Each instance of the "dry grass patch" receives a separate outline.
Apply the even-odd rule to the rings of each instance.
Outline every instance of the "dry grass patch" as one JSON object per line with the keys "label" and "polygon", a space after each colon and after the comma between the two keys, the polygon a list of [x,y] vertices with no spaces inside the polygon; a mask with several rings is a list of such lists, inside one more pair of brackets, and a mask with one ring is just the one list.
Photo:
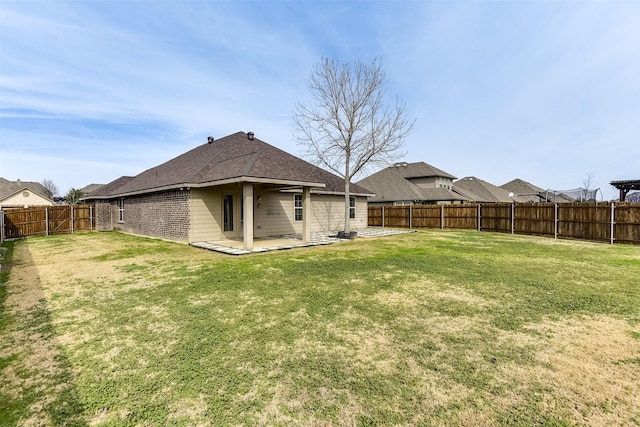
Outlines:
{"label": "dry grass patch", "polygon": [[629,332],[640,333],[640,325],[631,326],[628,321],[602,316],[591,318],[583,317],[557,321],[548,321],[526,326],[540,335],[505,334],[500,338],[507,344],[535,347],[534,359],[539,362],[532,366],[524,366],[513,362],[504,364],[501,368],[498,380],[510,385],[512,391],[500,402],[504,408],[522,405],[532,385],[547,392],[540,396],[544,405],[577,425],[635,425],[634,419],[640,419],[640,342]]}

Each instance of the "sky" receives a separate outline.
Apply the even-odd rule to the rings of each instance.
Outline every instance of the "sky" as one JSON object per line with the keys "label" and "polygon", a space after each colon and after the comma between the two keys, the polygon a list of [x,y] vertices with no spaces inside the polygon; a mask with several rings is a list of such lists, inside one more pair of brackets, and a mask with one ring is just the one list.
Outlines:
{"label": "sky", "polygon": [[607,201],[618,196],[610,180],[640,179],[640,1],[523,0],[411,1],[331,1],[47,0],[0,0],[0,176],[12,180],[55,182],[59,194],[94,183],[104,184],[124,175],[136,175],[206,142],[208,135],[218,138],[240,131],[253,131],[257,138],[298,156],[304,150],[293,141],[293,114],[295,103],[312,101],[307,84],[314,66],[325,57],[344,63],[380,61],[387,77],[386,98],[391,107],[398,97],[407,104],[407,118],[416,122],[406,140],[404,162],[426,162],[459,178],[473,176],[500,186],[518,177],[546,189],[566,190],[580,187],[589,179]]}

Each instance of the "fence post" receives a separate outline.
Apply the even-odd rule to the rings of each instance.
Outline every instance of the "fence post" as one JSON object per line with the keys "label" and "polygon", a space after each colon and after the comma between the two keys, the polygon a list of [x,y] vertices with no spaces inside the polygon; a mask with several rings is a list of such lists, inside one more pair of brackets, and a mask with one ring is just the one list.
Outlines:
{"label": "fence post", "polygon": [[89,206],[90,222],[90,231],[94,230],[93,229],[93,205],[91,205]]}
{"label": "fence post", "polygon": [[482,204],[478,203],[477,208],[477,230],[480,231],[481,231],[481,205]]}
{"label": "fence post", "polygon": [[409,205],[409,229],[413,228],[412,227],[412,207],[413,206]]}
{"label": "fence post", "polygon": [[614,228],[615,220],[615,203],[611,201],[611,219],[610,240],[610,244],[614,244],[614,234],[615,226]]}
{"label": "fence post", "polygon": [[558,205],[556,202],[554,205],[554,238],[557,239],[558,235]]}
{"label": "fence post", "polygon": [[45,206],[45,218],[46,224],[45,226],[46,234],[44,235],[48,236],[49,234],[49,217],[48,206]]}
{"label": "fence post", "polygon": [[386,207],[382,206],[382,226],[384,229],[385,225],[385,208]]}
{"label": "fence post", "polygon": [[5,237],[4,216],[4,211],[2,210],[0,210],[0,243],[1,245],[4,241]]}
{"label": "fence post", "polygon": [[515,224],[515,204],[513,201],[511,204],[511,234],[514,234]]}
{"label": "fence post", "polygon": [[441,230],[444,230],[444,205],[440,205],[441,207]]}
{"label": "fence post", "polygon": [[74,232],[74,205],[70,205],[70,210],[71,230],[71,234],[75,233]]}

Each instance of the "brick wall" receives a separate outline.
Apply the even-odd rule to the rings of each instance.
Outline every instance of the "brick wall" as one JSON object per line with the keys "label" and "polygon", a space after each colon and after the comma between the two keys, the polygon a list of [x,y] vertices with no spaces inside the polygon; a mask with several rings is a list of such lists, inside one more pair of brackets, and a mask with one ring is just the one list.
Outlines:
{"label": "brick wall", "polygon": [[190,195],[189,190],[176,190],[129,197],[124,198],[124,222],[119,221],[119,213],[118,200],[104,201],[105,202],[96,201],[96,229],[103,231],[118,230],[145,236],[162,238],[168,240],[188,242],[190,232]]}
{"label": "brick wall", "polygon": [[101,200],[94,201],[95,205],[95,229],[98,231],[113,231],[113,214],[117,215],[117,205],[114,213],[113,207],[116,202],[113,202]]}

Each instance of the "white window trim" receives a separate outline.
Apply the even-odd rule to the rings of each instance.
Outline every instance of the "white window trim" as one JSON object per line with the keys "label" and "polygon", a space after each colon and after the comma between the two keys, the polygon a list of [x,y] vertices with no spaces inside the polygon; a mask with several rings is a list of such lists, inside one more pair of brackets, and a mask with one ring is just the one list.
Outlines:
{"label": "white window trim", "polygon": [[[355,196],[350,196],[349,205],[349,218],[351,219],[355,219],[356,217],[357,211],[356,213],[357,200]],[[351,201],[353,201],[353,206],[351,205]]]}
{"label": "white window trim", "polygon": [[[294,221],[302,221],[304,217],[304,201],[303,194],[294,194]],[[301,201],[300,202],[300,206],[297,206],[297,200]],[[299,219],[297,214],[299,211]]]}
{"label": "white window trim", "polygon": [[118,202],[118,223],[124,223],[125,221],[125,217],[124,215],[125,211],[124,202],[124,198],[119,198],[117,204]]}

